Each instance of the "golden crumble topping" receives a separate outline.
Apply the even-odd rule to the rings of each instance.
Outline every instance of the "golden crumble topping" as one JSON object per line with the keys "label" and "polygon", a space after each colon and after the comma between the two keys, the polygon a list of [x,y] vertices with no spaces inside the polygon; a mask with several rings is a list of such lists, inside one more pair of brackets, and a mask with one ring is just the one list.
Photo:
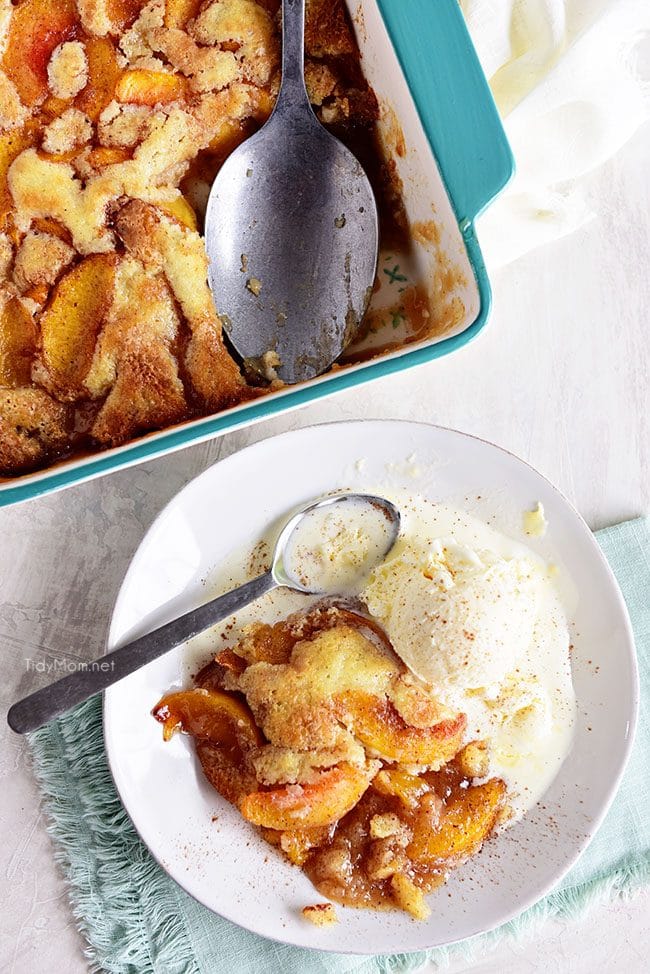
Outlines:
{"label": "golden crumble topping", "polygon": [[72,261],[75,255],[74,249],[62,239],[50,233],[46,233],[36,230],[30,230],[21,241],[16,254],[13,271],[13,281],[21,294],[44,286],[48,288],[55,282],[61,273]]}
{"label": "golden crumble topping", "polygon": [[69,41],[58,46],[54,51],[48,65],[48,81],[49,89],[55,97],[64,100],[73,98],[88,84],[88,63],[84,46],[78,41]]}
{"label": "golden crumble topping", "polygon": [[85,114],[77,109],[70,108],[51,122],[45,129],[43,134],[42,147],[45,152],[52,154],[65,154],[89,142],[92,136],[92,124]]}
{"label": "golden crumble topping", "polygon": [[145,106],[125,104],[112,100],[103,111],[99,117],[97,128],[97,134],[100,145],[108,147],[132,148],[144,139],[150,130],[150,123],[152,116],[150,109]]}
{"label": "golden crumble topping", "polygon": [[113,22],[109,12],[109,4],[108,0],[77,0],[77,7],[82,25],[89,34],[99,36],[103,36],[109,33],[113,27]]}
{"label": "golden crumble topping", "polygon": [[[207,282],[207,263],[201,234],[203,213],[212,180],[226,156],[269,117],[279,86],[280,38],[279,0],[17,0],[0,8],[0,475],[20,474],[76,451],[116,445],[138,435],[234,405],[269,390],[249,385],[223,343],[221,326]],[[306,81],[315,109],[342,134],[371,131],[378,117],[377,101],[363,78],[354,37],[341,0],[309,0]]]}

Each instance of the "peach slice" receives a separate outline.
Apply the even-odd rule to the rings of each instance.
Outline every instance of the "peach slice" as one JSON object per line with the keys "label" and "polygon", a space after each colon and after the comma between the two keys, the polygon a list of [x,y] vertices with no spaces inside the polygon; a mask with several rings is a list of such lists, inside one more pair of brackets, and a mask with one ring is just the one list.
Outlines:
{"label": "peach slice", "polygon": [[107,8],[108,14],[114,29],[114,34],[120,34],[135,21],[147,0],[107,0]]}
{"label": "peach slice", "polygon": [[388,700],[358,691],[347,691],[337,697],[337,709],[341,719],[364,746],[372,748],[385,759],[407,764],[418,764],[439,767],[454,757],[461,746],[467,718],[461,713],[452,718],[443,720],[428,728],[418,728],[407,724]]}
{"label": "peach slice", "polygon": [[202,0],[166,0],[165,9],[164,22],[165,28],[173,28],[184,29],[189,20],[193,19],[198,14]]}
{"label": "peach slice", "polygon": [[192,230],[196,231],[198,226],[195,212],[185,197],[181,195],[171,202],[159,204],[159,208],[183,225],[190,228]]}
{"label": "peach slice", "polygon": [[[213,664],[219,667],[219,672],[221,672],[221,668],[234,674],[239,677],[247,667],[247,661],[237,654],[230,648],[226,648],[217,654]],[[199,682],[197,677],[197,683]]]}
{"label": "peach slice", "polygon": [[20,153],[34,143],[34,136],[31,128],[27,127],[21,130],[4,133],[0,133],[0,230],[6,229],[7,217],[13,206],[13,198],[9,189],[7,177],[10,166]]}
{"label": "peach slice", "polygon": [[46,233],[57,237],[66,243],[71,244],[71,235],[68,229],[54,219],[47,217],[33,219],[32,228],[42,233]]}
{"label": "peach slice", "polygon": [[334,768],[321,773],[313,784],[300,785],[295,784],[267,791],[253,793],[244,798],[240,804],[240,811],[244,818],[256,825],[278,830],[305,829],[319,828],[337,821],[355,806],[365,792],[376,769],[376,764],[363,769],[344,763]]}
{"label": "peach slice", "polygon": [[52,386],[59,398],[73,400],[80,395],[88,395],[82,385],[91,364],[100,328],[111,303],[117,257],[111,254],[97,254],[85,258],[62,278],[54,289],[52,300],[41,316],[42,359]]}
{"label": "peach slice", "polygon": [[169,694],[162,698],[151,713],[163,726],[163,738],[167,742],[176,731],[182,730],[194,737],[197,755],[206,778],[217,791],[231,803],[237,804],[257,787],[257,781],[245,758],[246,751],[263,743],[263,738],[246,704],[235,696],[219,690],[195,689]]}
{"label": "peach slice", "polygon": [[226,747],[196,740],[196,752],[204,774],[211,785],[228,801],[234,805],[238,805],[241,800],[258,786],[255,776],[246,763],[239,748]]}
{"label": "peach slice", "polygon": [[109,147],[99,146],[90,150],[88,154],[88,162],[94,169],[98,169],[124,162],[131,157],[130,151],[119,147]]}
{"label": "peach slice", "polygon": [[104,108],[113,100],[118,79],[122,73],[118,64],[116,49],[108,38],[92,37],[85,41],[86,56],[88,61],[88,82],[75,99],[75,106],[86,114],[95,123]]}
{"label": "peach slice", "polygon": [[40,284],[36,284],[29,288],[24,293],[24,297],[33,301],[38,305],[43,306],[47,300],[49,293],[49,287],[45,282]]}
{"label": "peach slice", "polygon": [[437,863],[449,864],[449,860],[462,861],[477,852],[494,827],[505,800],[506,787],[502,779],[494,778],[484,783],[461,790],[449,800],[440,818],[440,826],[435,830],[425,827],[415,829],[413,838],[407,849],[409,856],[416,861],[431,865]]}
{"label": "peach slice", "polygon": [[264,739],[254,720],[252,713],[244,702],[231,694],[216,690],[193,689],[169,694],[162,698],[152,711],[153,715],[163,726],[163,737],[167,742],[177,730],[183,730],[200,742],[245,750],[262,744]]}
{"label": "peach slice", "polygon": [[384,769],[378,773],[373,782],[373,788],[382,795],[398,797],[405,807],[411,809],[417,808],[420,798],[430,790],[430,786],[426,780],[419,776],[400,769]]}
{"label": "peach slice", "polygon": [[60,153],[48,153],[38,148],[37,153],[39,158],[52,163],[66,164],[71,162],[79,153],[79,148],[73,148],[75,149]]}
{"label": "peach slice", "polygon": [[247,135],[246,129],[239,120],[224,118],[216,124],[211,140],[208,146],[208,151],[214,155],[216,162],[220,163],[236,148],[244,141]]}
{"label": "peach slice", "polygon": [[117,83],[115,91],[115,97],[119,102],[148,106],[176,101],[184,97],[187,90],[187,84],[184,78],[178,75],[170,73],[136,68],[124,72]]}
{"label": "peach slice", "polygon": [[3,69],[15,85],[24,104],[33,106],[48,94],[47,67],[53,52],[59,44],[74,37],[78,23],[77,9],[74,0],[22,0],[12,10],[5,53],[2,62]]}
{"label": "peach slice", "polygon": [[223,682],[224,666],[216,659],[206,664],[199,672],[194,679],[194,683],[195,687],[211,691],[223,691]]}
{"label": "peach slice", "polygon": [[47,123],[62,115],[70,105],[70,100],[59,98],[49,94],[41,105],[41,112]]}
{"label": "peach slice", "polygon": [[36,328],[30,315],[17,297],[11,297],[0,310],[0,386],[11,387],[25,386],[29,384],[31,372],[31,362],[34,355],[36,343]]}

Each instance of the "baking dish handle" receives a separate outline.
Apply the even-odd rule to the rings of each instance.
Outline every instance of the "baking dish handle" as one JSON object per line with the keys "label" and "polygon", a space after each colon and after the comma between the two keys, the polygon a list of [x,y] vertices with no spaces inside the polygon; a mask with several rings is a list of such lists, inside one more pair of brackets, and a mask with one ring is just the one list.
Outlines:
{"label": "baking dish handle", "polygon": [[414,99],[421,121],[434,152],[463,233],[512,177],[514,170],[514,160],[498,113],[464,20],[458,0],[376,0]]}

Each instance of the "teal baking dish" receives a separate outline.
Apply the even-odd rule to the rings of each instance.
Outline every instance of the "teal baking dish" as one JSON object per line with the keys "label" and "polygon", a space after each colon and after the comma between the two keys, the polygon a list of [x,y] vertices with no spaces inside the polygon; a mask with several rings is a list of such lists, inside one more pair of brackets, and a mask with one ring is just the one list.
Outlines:
{"label": "teal baking dish", "polygon": [[[97,454],[68,459],[41,471],[0,481],[0,507],[36,497],[208,439],[390,373],[449,354],[472,340],[484,328],[491,305],[490,287],[475,232],[475,219],[511,178],[514,167],[513,158],[495,106],[456,0],[347,0],[362,54],[364,71],[380,102],[382,140],[400,178],[411,237],[407,247],[381,251],[379,270],[381,285],[371,308],[372,327],[355,349],[356,362],[309,382],[208,417],[192,420]],[[419,318],[417,330],[412,322],[416,311]],[[407,307],[407,295],[418,296]],[[406,337],[416,329],[418,338]]]}

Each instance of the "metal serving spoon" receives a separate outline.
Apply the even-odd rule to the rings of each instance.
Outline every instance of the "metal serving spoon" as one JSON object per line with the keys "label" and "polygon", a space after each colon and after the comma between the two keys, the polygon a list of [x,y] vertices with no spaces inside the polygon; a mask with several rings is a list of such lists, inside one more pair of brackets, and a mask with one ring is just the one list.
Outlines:
{"label": "metal serving spoon", "polygon": [[341,594],[309,583],[299,565],[291,561],[291,551],[297,551],[300,531],[314,512],[346,503],[362,505],[367,515],[375,514],[386,540],[375,546],[374,557],[363,563],[359,572],[359,580],[383,560],[395,544],[400,531],[400,515],[398,509],[386,499],[370,495],[347,493],[333,496],[306,507],[291,518],[283,528],[276,543],[271,568],[262,575],[100,658],[101,666],[77,671],[19,701],[10,708],[7,718],[10,727],[17,733],[26,733],[34,730],[96,693],[103,690],[201,632],[228,617],[276,587],[284,586],[309,595]]}
{"label": "metal serving spoon", "polygon": [[304,82],[304,36],[305,0],[283,0],[282,82],[275,109],[264,127],[229,156],[213,183],[205,218],[205,245],[210,260],[209,281],[226,334],[250,370],[269,377],[271,367],[286,384],[313,378],[331,366],[357,331],[365,313],[374,285],[378,248],[378,222],[376,202],[367,177],[356,157],[318,121],[311,107]]}

